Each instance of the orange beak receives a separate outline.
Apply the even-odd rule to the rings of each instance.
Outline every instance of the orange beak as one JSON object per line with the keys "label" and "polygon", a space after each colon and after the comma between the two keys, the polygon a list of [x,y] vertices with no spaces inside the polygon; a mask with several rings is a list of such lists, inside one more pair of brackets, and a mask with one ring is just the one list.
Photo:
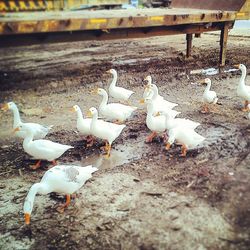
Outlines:
{"label": "orange beak", "polygon": [[161,115],[160,112],[157,112],[154,116],[156,117]]}
{"label": "orange beak", "polygon": [[98,88],[96,88],[90,91],[92,95],[93,94],[98,94]]}
{"label": "orange beak", "polygon": [[74,107],[73,107],[68,110],[71,112],[75,112],[76,111]]}
{"label": "orange beak", "polygon": [[139,102],[140,104],[144,104],[145,102],[145,100],[144,99],[140,99]]}
{"label": "orange beak", "polygon": [[204,78],[203,80],[197,81],[198,83],[202,84],[206,84],[206,83]]}
{"label": "orange beak", "polygon": [[165,147],[167,151],[168,150],[169,150],[171,146],[170,142],[169,144],[168,142]]}
{"label": "orange beak", "polygon": [[9,109],[9,105],[6,103],[7,104],[3,104],[1,108],[1,110],[6,111]]}
{"label": "orange beak", "polygon": [[24,214],[25,220],[25,224],[28,225],[30,224],[30,214],[26,213]]}
{"label": "orange beak", "polygon": [[106,73],[111,73],[111,71],[109,70],[107,70]]}
{"label": "orange beak", "polygon": [[13,130],[14,133],[20,131],[20,129],[21,128],[17,127]]}
{"label": "orange beak", "polygon": [[89,118],[93,117],[92,113],[90,112],[92,111],[87,111],[86,117],[87,116]]}
{"label": "orange beak", "polygon": [[232,65],[236,68],[239,69],[240,65],[241,64]]}

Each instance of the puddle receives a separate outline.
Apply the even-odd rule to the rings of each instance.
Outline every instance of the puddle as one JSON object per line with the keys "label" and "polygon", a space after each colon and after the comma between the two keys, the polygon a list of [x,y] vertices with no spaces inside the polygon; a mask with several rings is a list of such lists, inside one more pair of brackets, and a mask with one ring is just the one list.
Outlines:
{"label": "puddle", "polygon": [[113,65],[124,65],[128,64],[130,65],[134,65],[138,63],[138,61],[142,62],[149,61],[152,59],[150,58],[144,58],[139,60],[137,59],[131,59],[121,60],[113,62]]}
{"label": "puddle", "polygon": [[132,162],[136,160],[140,159],[145,152],[145,146],[144,141],[137,141],[132,145],[128,144],[124,145],[116,145],[115,149],[112,149],[110,158],[106,158],[105,155],[96,154],[94,155],[88,156],[80,161],[75,162],[75,164],[79,164],[83,166],[92,165],[97,168],[100,169],[111,169],[115,167],[120,166],[124,164]]}

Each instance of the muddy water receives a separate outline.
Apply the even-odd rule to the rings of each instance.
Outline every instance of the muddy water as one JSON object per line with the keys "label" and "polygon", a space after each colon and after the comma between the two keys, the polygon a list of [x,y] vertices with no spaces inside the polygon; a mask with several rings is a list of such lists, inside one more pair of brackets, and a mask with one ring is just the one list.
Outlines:
{"label": "muddy water", "polygon": [[98,168],[103,170],[106,169],[111,169],[134,161],[140,159],[145,152],[144,142],[140,141],[141,142],[135,142],[134,144],[130,144],[126,143],[125,145],[116,145],[115,149],[111,149],[111,155],[108,159],[105,155],[93,153],[95,154],[88,156],[82,158],[81,161],[77,161],[73,162],[75,164],[84,166],[85,165],[92,165]]}

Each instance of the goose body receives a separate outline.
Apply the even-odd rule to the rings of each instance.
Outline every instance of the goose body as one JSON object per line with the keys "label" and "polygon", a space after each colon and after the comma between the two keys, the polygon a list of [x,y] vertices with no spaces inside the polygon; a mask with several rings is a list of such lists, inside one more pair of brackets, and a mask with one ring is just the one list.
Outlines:
{"label": "goose body", "polygon": [[121,122],[123,122],[129,118],[130,118],[132,114],[137,108],[138,107],[134,107],[118,103],[109,103],[108,105],[108,96],[107,92],[103,89],[102,88],[98,88],[97,93],[103,97],[102,101],[99,106],[99,111],[101,115],[108,119],[113,120],[117,120]]}
{"label": "goose body", "polygon": [[77,113],[77,129],[81,134],[86,135],[91,135],[90,124],[91,126],[91,120],[93,119],[88,118],[84,118],[81,110],[79,106],[78,105],[75,105],[72,107],[72,111]]}
{"label": "goose body", "polygon": [[83,167],[71,165],[57,165],[46,171],[40,182],[33,184],[29,191],[25,200],[23,208],[25,216],[25,220],[26,224],[30,224],[30,218],[33,208],[35,198],[36,194],[40,194],[45,195],[49,193],[54,192],[67,195],[70,201],[70,195],[74,193],[78,190],[84,185],[86,181],[92,177],[93,172],[97,171],[97,168],[90,166]]}
{"label": "goose body", "polygon": [[165,128],[168,130],[170,130],[176,127],[181,127],[186,128],[193,129],[197,128],[200,124],[200,123],[192,121],[193,120],[182,118],[174,118],[167,113],[165,112],[159,112],[160,116],[161,118],[161,116],[165,117]]}
{"label": "goose body", "polygon": [[43,139],[33,140],[34,136],[34,132],[32,131],[28,125],[24,124],[14,129],[17,130],[24,130],[26,135],[25,136],[23,143],[23,147],[25,152],[30,155],[35,159],[39,159],[39,165],[35,165],[34,167],[38,168],[40,164],[40,160],[55,161],[55,159],[59,158],[64,152],[73,147],[68,145],[64,145],[59,143],[51,142],[53,141]]}
{"label": "goose body", "polygon": [[148,112],[147,115],[146,120],[146,124],[149,129],[153,132],[159,132],[157,133],[164,132],[166,130],[165,119],[165,117],[161,116],[154,116],[152,112]]}
{"label": "goose body", "polygon": [[113,75],[113,79],[109,87],[109,95],[116,99],[123,101],[128,101],[128,100],[134,92],[134,91],[129,90],[122,87],[120,87],[116,86],[117,78],[117,71],[113,69],[112,69],[108,71],[106,71]]}
{"label": "goose body", "polygon": [[212,91],[210,90],[211,86],[211,80],[208,78],[207,77],[204,81],[207,85],[204,91],[203,96],[203,102],[205,103],[212,104],[216,104],[218,100],[217,95],[215,91]]}
{"label": "goose body", "polygon": [[89,111],[89,116],[90,114],[93,118],[92,117],[91,128],[91,133],[95,136],[106,141],[107,142],[106,145],[107,155],[109,158],[110,154],[111,146],[114,140],[120,135],[122,131],[126,126],[127,125],[119,125],[114,123],[108,122],[102,120],[98,120],[98,112],[96,108],[92,107]]}
{"label": "goose body", "polygon": [[152,82],[152,77],[150,76],[148,76],[144,79],[148,82],[147,87],[148,88],[152,91],[148,92],[151,93],[146,97],[148,98],[152,97],[151,98],[155,104],[155,106],[167,108],[165,109],[171,109],[177,106],[178,106],[178,104],[170,102],[166,100],[160,95],[159,94],[158,88],[155,83],[154,85]]}
{"label": "goose body", "polygon": [[172,129],[170,129],[168,134],[169,136],[168,141],[166,147],[166,149],[169,149],[172,144],[176,141],[178,141],[178,143],[182,144],[182,156],[186,156],[186,150],[189,149],[195,148],[198,145],[202,143],[205,139],[204,137],[200,135],[192,129],[190,128],[176,127]]}
{"label": "goose body", "polygon": [[152,99],[146,98],[145,101],[147,105],[147,113],[151,113],[154,114],[160,111],[161,111],[168,114],[170,116],[174,118],[179,114],[181,113],[181,112],[174,110],[171,109],[166,106],[161,106],[154,102]]}
{"label": "goose body", "polygon": [[[23,123],[21,120],[19,111],[15,103],[13,102],[8,102],[10,103],[6,103],[2,108],[4,110],[10,110],[12,111],[14,116],[13,125],[13,129],[24,124],[32,130],[34,134],[34,139],[41,139],[45,137],[49,132],[49,130],[54,126],[47,126],[41,125],[37,123]],[[22,130],[19,131],[15,133],[16,136],[24,139],[26,135],[26,132]]]}
{"label": "goose body", "polygon": [[246,74],[246,66],[244,64],[240,64],[235,66],[240,69],[242,73],[239,84],[238,83],[237,91],[237,95],[242,98],[245,102],[245,107],[244,105],[243,111],[248,111],[250,110],[248,106],[248,105],[250,101],[250,86],[248,86],[245,84]]}

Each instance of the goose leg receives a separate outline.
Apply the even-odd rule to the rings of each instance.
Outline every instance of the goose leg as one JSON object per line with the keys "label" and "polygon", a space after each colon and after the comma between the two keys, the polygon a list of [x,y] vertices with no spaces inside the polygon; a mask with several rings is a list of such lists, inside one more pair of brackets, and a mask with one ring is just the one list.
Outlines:
{"label": "goose leg", "polygon": [[168,136],[167,133],[164,133],[162,136],[164,142],[168,140]]}
{"label": "goose leg", "polygon": [[112,145],[108,144],[107,154],[105,155],[107,159],[108,158],[110,157],[111,146]]}
{"label": "goose leg", "polygon": [[108,151],[109,145],[108,141],[105,141],[105,146],[102,146],[101,149],[107,151]]}
{"label": "goose leg", "polygon": [[147,137],[146,142],[152,142],[153,138],[156,137],[157,133],[155,132],[153,132]]}
{"label": "goose leg", "polygon": [[121,125],[125,122],[120,120],[119,120],[115,120],[114,123],[120,125]]}
{"label": "goose leg", "polygon": [[63,213],[66,207],[67,208],[69,206],[71,199],[70,195],[68,193],[66,196],[66,202],[58,207],[57,210],[58,212]]}
{"label": "goose leg", "polygon": [[171,145],[172,144],[168,143],[165,145],[165,149],[168,150],[170,149]]}
{"label": "goose leg", "polygon": [[250,109],[248,107],[249,101],[246,100],[244,106],[245,107],[241,109],[243,110],[241,111],[246,112],[250,111]]}
{"label": "goose leg", "polygon": [[57,161],[55,160],[52,161],[53,166],[56,166],[57,165]]}
{"label": "goose leg", "polygon": [[30,168],[33,170],[35,170],[40,167],[41,160],[40,160],[34,165],[30,165]]}
{"label": "goose leg", "polygon": [[87,147],[92,147],[94,143],[95,140],[93,136],[87,136],[86,141],[87,139]]}
{"label": "goose leg", "polygon": [[179,156],[185,157],[187,152],[187,148],[183,143],[181,150],[182,154]]}
{"label": "goose leg", "polygon": [[202,108],[201,113],[208,113],[209,111],[209,109],[206,103],[203,107],[203,110]]}

